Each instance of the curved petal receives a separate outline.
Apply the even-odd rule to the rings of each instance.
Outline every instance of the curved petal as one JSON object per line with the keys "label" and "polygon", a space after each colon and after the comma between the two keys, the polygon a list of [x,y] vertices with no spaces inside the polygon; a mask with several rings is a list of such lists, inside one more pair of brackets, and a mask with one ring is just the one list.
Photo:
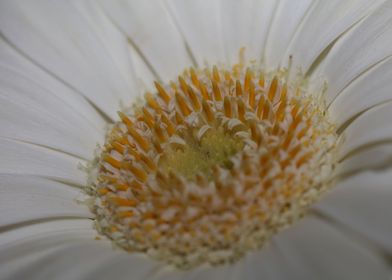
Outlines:
{"label": "curved petal", "polygon": [[82,1],[76,0],[72,0],[76,8],[87,21],[90,27],[93,29],[100,41],[107,51],[118,71],[118,72],[127,83],[129,88],[132,92],[128,93],[137,97],[139,89],[137,85],[135,73],[133,66],[133,61],[129,53],[129,46],[124,38],[123,34],[119,31],[101,9],[94,0],[86,0]]}
{"label": "curved petal", "polygon": [[84,118],[80,115],[76,113],[74,109],[41,86],[37,85],[34,81],[0,65],[0,102],[2,109],[0,112],[0,137],[8,138],[49,147],[82,158],[87,159],[91,158],[98,142],[102,142],[104,131],[95,128]]}
{"label": "curved petal", "polygon": [[[9,276],[13,279],[23,279],[27,277],[29,279],[82,279],[131,279],[150,279],[150,275],[154,273],[158,265],[150,260],[136,254],[128,254],[124,252],[115,251],[105,244],[99,244],[99,241],[87,240],[79,240],[81,241],[68,242],[68,245],[60,246],[40,258],[36,258],[29,263],[27,263],[16,272]],[[44,264],[50,263],[49,267]]]}
{"label": "curved petal", "polygon": [[4,68],[12,70],[20,76],[28,78],[51,94],[64,102],[64,106],[68,106],[74,109],[75,114],[77,114],[83,117],[95,127],[98,129],[102,129],[105,122],[101,116],[87,100],[81,95],[58,79],[54,77],[50,73],[46,72],[20,53],[5,41],[4,38],[0,37],[0,63]]}
{"label": "curved petal", "polygon": [[289,0],[280,0],[278,3],[274,17],[269,30],[265,53],[265,62],[267,69],[275,70],[279,66],[288,46],[301,22],[309,11],[317,2],[310,0],[299,0],[295,1]]}
{"label": "curved petal", "polygon": [[228,264],[217,266],[204,265],[200,267],[193,268],[189,270],[179,270],[175,268],[166,266],[166,267],[162,269],[152,277],[148,280],[206,280],[225,279],[230,280],[244,279],[244,261],[240,261],[232,264]]}
{"label": "curved petal", "polygon": [[152,276],[149,280],[205,280],[226,279],[233,280],[239,278],[232,278],[233,274],[230,274],[230,272],[235,270],[228,266],[221,266],[213,267],[205,265],[205,266],[192,269],[188,271],[182,271],[177,269],[173,267],[165,267]]}
{"label": "curved petal", "polygon": [[392,170],[381,172],[365,172],[349,178],[339,183],[331,193],[317,204],[315,208],[332,219],[340,223],[345,227],[350,228],[359,236],[364,237],[378,245],[380,250],[392,255],[392,220],[388,217],[392,210],[392,187],[391,183],[392,177]]}
{"label": "curved petal", "polygon": [[316,60],[330,44],[362,18],[373,11],[383,0],[372,1],[364,0],[349,0],[345,1],[337,0],[331,0],[327,1],[318,1],[312,8],[302,22],[291,42],[282,61],[283,65],[291,65],[293,72],[300,70],[305,74]]}
{"label": "curved petal", "polygon": [[57,180],[80,186],[84,186],[86,183],[86,174],[79,167],[80,164],[85,164],[85,162],[72,156],[53,150],[41,147],[36,145],[0,138],[0,174],[33,175],[56,179]]}
{"label": "curved petal", "polygon": [[328,87],[326,93],[326,99],[328,104],[349,84],[371,67],[386,58],[392,55],[392,47],[389,43],[392,39],[392,1],[386,1],[385,3],[359,23],[339,39],[325,59],[324,62],[314,74],[316,76],[325,76],[328,83]]}
{"label": "curved petal", "polygon": [[[86,237],[92,239],[96,236],[96,232],[90,219],[76,219],[71,218],[67,219],[57,219],[39,222],[27,223],[21,226],[11,227],[1,232],[0,247],[0,265],[8,261],[12,261],[20,257],[29,252],[33,252],[37,250],[49,248],[55,245],[68,242],[68,241],[77,240],[81,237]],[[7,253],[4,252],[8,250],[12,250]]]}
{"label": "curved petal", "polygon": [[134,48],[130,47],[131,48],[128,48],[129,53],[132,59],[133,65],[135,70],[136,82],[139,88],[141,93],[150,92],[155,92],[156,90],[154,83],[157,79],[157,78],[154,73],[143,60],[143,59],[140,55]]}
{"label": "curved petal", "polygon": [[347,157],[350,153],[352,156],[355,152],[360,151],[361,148],[377,144],[381,144],[392,140],[392,124],[391,120],[392,114],[392,103],[387,103],[373,108],[364,113],[349,125],[343,132],[341,136],[343,142],[339,152],[341,158]]}
{"label": "curved petal", "polygon": [[29,225],[2,233],[2,238],[0,242],[0,279],[129,279],[130,275],[134,279],[144,279],[155,272],[160,268],[158,264],[138,254],[128,254],[120,250],[113,250],[109,241],[101,240],[93,240],[96,234],[92,227],[92,222],[88,220],[68,220],[49,221],[44,223]]}
{"label": "curved petal", "polygon": [[269,29],[275,10],[278,1],[258,0],[247,0],[243,1],[229,0],[230,1],[221,0],[220,4],[222,27],[224,48],[226,49],[229,62],[233,64],[238,62],[239,54],[239,50],[243,47],[245,47],[245,55],[251,60],[257,60],[259,63],[263,58],[263,53],[266,40]]}
{"label": "curved petal", "polygon": [[0,278],[4,280],[21,279],[31,279],[31,271],[36,271],[37,267],[29,269],[31,270],[26,272],[25,268],[31,266],[31,264],[35,263],[37,259],[43,258],[48,255],[56,251],[60,247],[65,245],[55,245],[49,248],[42,248],[33,252],[26,252],[26,254],[22,255],[11,261],[7,261],[4,263],[0,264]]}
{"label": "curved petal", "polygon": [[330,115],[338,126],[344,125],[350,120],[368,109],[388,101],[392,100],[391,87],[392,89],[392,58],[390,58],[375,67],[365,73],[355,80],[349,86],[344,89],[332,103],[329,109]]}
{"label": "curved petal", "polygon": [[[108,52],[108,44],[103,44],[101,39],[74,5],[69,1],[40,1],[39,5],[31,2],[18,2],[5,0],[0,3],[0,29],[5,38],[14,46],[27,57],[74,89],[82,94],[102,112],[110,118],[114,119],[120,101],[129,102],[132,98],[133,91],[121,75],[113,58]],[[127,44],[123,38],[118,44]],[[124,55],[124,59],[128,59],[128,51]]]}
{"label": "curved petal", "polygon": [[[190,278],[191,279],[196,280],[200,280],[207,279],[205,280],[225,279],[232,280],[241,279],[242,274],[243,270],[243,264],[241,263],[234,263],[236,264],[222,266],[220,267],[211,267],[208,269],[204,270],[200,270],[196,273],[193,274]],[[189,278],[185,277],[184,276],[184,280]]]}
{"label": "curved petal", "polygon": [[134,1],[124,0],[119,1],[101,0],[100,2],[105,12],[110,18],[122,31],[145,62],[153,71],[157,79],[168,81],[175,78],[184,68],[192,65],[192,63],[180,34],[161,0],[154,2],[139,0]]}
{"label": "curved petal", "polygon": [[257,280],[261,279],[266,280],[291,279],[291,273],[287,267],[287,262],[284,257],[275,246],[275,242],[273,241],[267,244],[262,248],[255,252],[250,253],[246,256],[244,260],[245,264],[242,274],[238,279],[251,280]]}
{"label": "curved petal", "polygon": [[11,225],[38,220],[52,219],[60,217],[65,217],[88,218],[92,216],[86,205],[82,205],[81,201],[87,199],[80,189],[76,189],[65,184],[38,177],[28,176],[20,176],[0,174],[0,210],[1,214],[0,229]]}
{"label": "curved petal", "polygon": [[390,271],[383,258],[365,244],[357,242],[350,236],[346,236],[340,231],[328,224],[311,216],[309,216],[278,235],[274,240],[277,248],[287,262],[288,266],[282,266],[282,269],[288,270],[289,279],[317,279],[321,280],[336,279],[364,279],[386,279],[390,276]]}
{"label": "curved petal", "polygon": [[219,0],[215,0],[209,1],[207,5],[201,1],[186,1],[168,0],[167,4],[170,11],[173,15],[178,27],[186,40],[188,46],[199,65],[204,66],[208,62],[211,66],[211,63],[223,62],[225,59],[225,50],[223,44],[222,29],[220,17],[221,17],[221,8],[219,4]]}
{"label": "curved petal", "polygon": [[359,172],[367,170],[382,170],[388,167],[392,166],[392,143],[376,143],[367,147],[363,147],[355,153],[344,159],[338,166],[335,172],[335,176],[339,177],[343,177],[358,173]]}
{"label": "curved petal", "polygon": [[[57,247],[78,242],[92,240],[95,234],[90,220],[86,219],[64,219],[39,223],[27,224],[21,227],[11,228],[7,231],[1,233],[0,246],[0,279],[26,279],[28,274],[23,273],[23,268],[28,266],[41,257],[43,257]],[[29,271],[31,276],[31,272],[37,271],[37,266]],[[16,277],[18,274],[25,277],[20,278]]]}

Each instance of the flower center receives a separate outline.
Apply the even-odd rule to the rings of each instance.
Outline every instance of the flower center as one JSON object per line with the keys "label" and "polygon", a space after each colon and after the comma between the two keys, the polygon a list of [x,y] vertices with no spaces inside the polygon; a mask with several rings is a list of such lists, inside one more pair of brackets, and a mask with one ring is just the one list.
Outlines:
{"label": "flower center", "polygon": [[228,169],[232,168],[232,163],[230,159],[234,154],[242,150],[244,145],[241,139],[237,136],[227,131],[222,127],[216,127],[213,129],[208,129],[201,138],[195,137],[192,135],[186,135],[189,137],[184,137],[185,140],[182,146],[166,149],[162,155],[159,162],[159,166],[167,175],[171,172],[181,175],[188,180],[192,180],[196,174],[200,174],[204,176],[209,180],[212,179],[212,173],[211,168],[218,166]]}
{"label": "flower center", "polygon": [[146,93],[144,105],[136,106],[129,111],[119,112],[120,121],[113,124],[107,136],[106,142],[96,162],[92,178],[92,194],[95,198],[92,210],[96,215],[97,229],[127,251],[143,252],[181,268],[191,267],[202,263],[219,264],[236,260],[249,250],[259,248],[276,232],[299,218],[329,185],[328,179],[333,168],[336,137],[334,126],[330,123],[323,104],[306,93],[306,87],[300,87],[287,83],[279,72],[268,75],[259,70],[246,69],[237,66],[230,70],[216,68],[201,70],[190,69],[169,85],[156,84],[157,94]]}

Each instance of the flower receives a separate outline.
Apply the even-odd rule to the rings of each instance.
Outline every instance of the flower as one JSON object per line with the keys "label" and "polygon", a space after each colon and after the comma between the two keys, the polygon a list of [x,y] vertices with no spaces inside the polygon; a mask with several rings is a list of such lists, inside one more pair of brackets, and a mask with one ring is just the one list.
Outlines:
{"label": "flower", "polygon": [[[8,0],[0,3],[0,105],[0,278],[5,279],[266,279],[387,279],[390,274],[390,265],[392,224],[387,216],[391,203],[391,104],[392,4],[389,0],[323,1],[300,0],[262,1],[108,1],[58,1],[22,2]],[[122,206],[134,207],[136,202],[119,197],[95,196],[99,192],[113,192],[112,185],[97,181],[106,163],[118,164],[104,145],[115,145],[113,138],[127,129],[141,150],[145,140],[137,124],[137,111],[155,106],[128,108],[133,104],[145,104],[139,100],[147,90],[155,101],[160,92],[176,100],[178,112],[187,117],[192,113],[189,104],[193,101],[196,114],[202,109],[201,98],[203,90],[194,99],[188,88],[193,89],[191,71],[197,72],[197,78],[212,84],[206,89],[216,102],[212,111],[218,115],[233,116],[229,104],[247,102],[246,108],[255,107],[261,99],[253,99],[248,83],[253,82],[257,95],[264,91],[264,101],[277,105],[272,107],[281,126],[266,128],[272,143],[278,134],[290,145],[288,128],[283,134],[273,133],[295,122],[294,103],[310,99],[305,121],[313,126],[306,146],[327,155],[332,149],[331,160],[311,160],[310,173],[299,168],[305,159],[295,161],[298,167],[293,174],[309,174],[303,187],[310,193],[318,193],[313,184],[329,187],[329,193],[317,195],[318,203],[313,203],[301,220],[280,224],[261,249],[249,248],[235,261],[223,258],[224,264],[214,266],[204,259],[188,270],[175,268],[172,261],[156,260],[143,253],[152,251],[137,243],[132,249],[144,248],[132,253],[114,247],[125,247],[112,236],[113,244],[95,230],[91,220],[96,219],[98,229],[117,225],[110,222],[107,227],[101,219],[110,210],[118,215]],[[268,114],[260,113],[254,122],[247,120],[247,130],[255,132],[240,140],[218,126],[197,130],[206,141],[194,150],[184,137],[174,142],[185,147],[182,153],[173,152],[163,164],[162,171],[174,171],[182,176],[191,178],[200,173],[208,179],[216,164],[238,173],[249,174],[242,160],[238,166],[233,159],[239,152],[243,157],[247,139],[261,139],[256,129],[260,119]],[[94,202],[115,200],[116,207],[87,209],[85,201],[92,198],[85,193],[86,185],[92,187]],[[238,52],[242,47],[251,62],[241,59],[238,76],[231,67],[238,62]],[[248,92],[245,99],[234,98],[235,78],[239,81],[240,88]],[[180,90],[182,80],[171,85],[179,90],[169,93],[170,84],[180,73],[187,84]],[[234,83],[226,87],[216,82],[227,73]],[[144,175],[135,164],[127,167],[142,182]],[[271,152],[271,148],[249,150],[260,157]],[[190,159],[206,159],[205,165],[196,168]],[[139,159],[152,169],[156,166],[141,154]],[[129,178],[129,173],[114,173],[117,179]],[[211,77],[201,69],[214,66]],[[285,160],[291,150],[279,150]],[[223,156],[206,156],[206,149]],[[145,124],[151,111],[143,111]],[[184,189],[193,184],[189,178]],[[273,160],[281,159],[274,153]]]}

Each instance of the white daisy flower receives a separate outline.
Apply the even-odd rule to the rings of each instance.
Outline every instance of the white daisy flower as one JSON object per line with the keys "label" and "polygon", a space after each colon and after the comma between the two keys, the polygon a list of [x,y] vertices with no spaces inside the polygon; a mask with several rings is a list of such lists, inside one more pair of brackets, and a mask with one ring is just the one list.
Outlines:
{"label": "white daisy flower", "polygon": [[358,279],[391,279],[392,223],[387,214],[391,211],[392,99],[392,2],[388,0],[282,0],[146,1],[138,0],[62,1],[58,0],[22,1],[2,0],[0,8],[0,279]]}

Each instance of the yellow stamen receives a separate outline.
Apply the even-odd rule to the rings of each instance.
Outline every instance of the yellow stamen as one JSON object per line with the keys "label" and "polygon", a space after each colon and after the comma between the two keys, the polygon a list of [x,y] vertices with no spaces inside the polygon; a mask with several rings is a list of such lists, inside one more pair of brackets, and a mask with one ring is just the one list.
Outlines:
{"label": "yellow stamen", "polygon": [[208,91],[205,85],[201,83],[200,85],[200,89],[202,97],[206,100],[211,100],[210,96],[209,95]]}
{"label": "yellow stamen", "polygon": [[135,177],[141,181],[144,182],[147,180],[148,174],[143,170],[137,167],[136,167],[130,163],[126,162],[123,162],[122,165],[123,168],[128,170],[132,172]]}
{"label": "yellow stamen", "polygon": [[218,70],[216,66],[213,66],[213,78],[216,83],[220,83],[220,76]]}
{"label": "yellow stamen", "polygon": [[257,107],[257,116],[260,120],[262,117],[262,115],[264,107],[265,100],[264,96],[260,96],[260,97]]}
{"label": "yellow stamen", "polygon": [[224,102],[224,106],[225,114],[227,117],[231,117],[232,116],[232,112],[231,103],[229,99],[229,97],[225,96]]}
{"label": "yellow stamen", "polygon": [[274,77],[270,85],[270,87],[268,93],[268,98],[272,103],[274,99],[277,92],[278,86],[278,81],[277,77]]}
{"label": "yellow stamen", "polygon": [[161,85],[157,82],[155,82],[155,86],[157,90],[160,97],[167,103],[170,101],[170,97]]}
{"label": "yellow stamen", "polygon": [[148,151],[150,145],[149,144],[147,140],[142,136],[132,127],[128,127],[128,131],[129,133],[132,137],[139,145],[143,150]]}
{"label": "yellow stamen", "polygon": [[118,111],[120,112],[117,112],[123,123],[124,122],[127,126],[129,125],[133,125],[132,121],[122,112]]}
{"label": "yellow stamen", "polygon": [[201,107],[200,103],[197,96],[191,87],[188,87],[188,88],[187,92],[194,109],[195,109],[196,113],[198,111],[200,111]]}
{"label": "yellow stamen", "polygon": [[187,94],[188,88],[188,86],[185,81],[180,75],[178,78],[181,90],[182,90],[184,94]]}
{"label": "yellow stamen", "polygon": [[161,113],[162,109],[155,99],[152,94],[148,92],[147,94],[146,92],[145,98],[148,105],[152,108],[159,114]]}
{"label": "yellow stamen", "polygon": [[162,115],[162,121],[166,126],[167,131],[169,136],[172,136],[174,134],[175,130],[173,123],[169,120],[167,116],[165,115],[166,114]]}
{"label": "yellow stamen", "polygon": [[149,127],[152,128],[154,127],[154,122],[155,124],[154,118],[151,114],[147,109],[147,108],[144,107],[142,110],[144,115],[144,120]]}
{"label": "yellow stamen", "polygon": [[248,97],[249,106],[252,108],[254,108],[255,104],[255,87],[253,82],[251,81],[250,80],[249,91],[249,99]]}
{"label": "yellow stamen", "polygon": [[222,99],[221,91],[220,90],[218,85],[216,81],[212,80],[211,82],[212,84],[213,92],[215,101],[221,101]]}
{"label": "yellow stamen", "polygon": [[236,96],[239,97],[243,95],[241,83],[238,79],[236,82]]}
{"label": "yellow stamen", "polygon": [[252,74],[250,69],[248,68],[245,75],[244,82],[244,90],[247,91],[249,90],[250,84],[252,78]]}
{"label": "yellow stamen", "polygon": [[121,161],[118,160],[109,155],[105,155],[103,158],[104,162],[105,161],[114,167],[118,169],[120,169],[121,165]]}
{"label": "yellow stamen", "polygon": [[199,88],[199,86],[200,82],[196,73],[194,69],[192,67],[190,70],[191,79],[193,84],[198,88]]}
{"label": "yellow stamen", "polygon": [[181,111],[182,115],[186,116],[185,117],[189,115],[192,111],[187,104],[184,97],[179,93],[177,91],[175,95],[177,103]]}
{"label": "yellow stamen", "polygon": [[136,200],[130,199],[126,199],[119,197],[113,197],[109,200],[113,203],[118,205],[119,206],[136,206],[138,204]]}
{"label": "yellow stamen", "polygon": [[208,121],[208,122],[212,123],[213,122],[215,118],[214,119],[214,115],[210,106],[203,98],[202,103],[203,111]]}
{"label": "yellow stamen", "polygon": [[238,118],[242,121],[244,122],[245,118],[244,119],[245,111],[245,106],[243,101],[241,100],[243,99],[239,99],[237,102]]}

